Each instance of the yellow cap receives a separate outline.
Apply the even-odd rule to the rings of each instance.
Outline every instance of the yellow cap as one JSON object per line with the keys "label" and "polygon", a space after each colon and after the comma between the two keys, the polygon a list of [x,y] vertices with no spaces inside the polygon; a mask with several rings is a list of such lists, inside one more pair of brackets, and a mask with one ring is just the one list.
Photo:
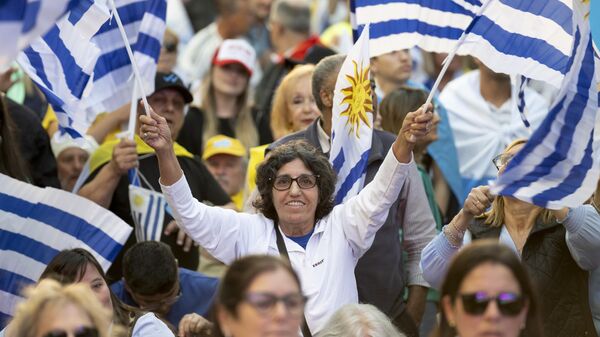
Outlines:
{"label": "yellow cap", "polygon": [[205,160],[215,155],[220,154],[226,154],[239,157],[246,157],[246,150],[240,141],[234,138],[229,137],[222,135],[217,135],[208,139],[207,143],[204,150],[202,158]]}

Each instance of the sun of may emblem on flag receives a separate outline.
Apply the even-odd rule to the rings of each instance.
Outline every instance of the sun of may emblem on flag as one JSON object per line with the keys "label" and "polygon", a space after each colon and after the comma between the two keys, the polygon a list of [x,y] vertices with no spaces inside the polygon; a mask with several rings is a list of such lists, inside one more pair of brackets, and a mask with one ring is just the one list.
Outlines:
{"label": "sun of may emblem on flag", "polygon": [[348,105],[346,109],[340,113],[340,116],[348,116],[347,124],[350,124],[350,128],[349,133],[355,132],[357,137],[360,138],[359,131],[360,125],[362,120],[370,129],[371,126],[366,114],[373,111],[373,105],[371,93],[371,86],[369,76],[369,67],[363,68],[362,64],[359,66],[356,61],[353,61],[354,67],[354,75],[345,75],[351,86],[342,89],[341,91],[344,96],[342,103],[347,103]]}

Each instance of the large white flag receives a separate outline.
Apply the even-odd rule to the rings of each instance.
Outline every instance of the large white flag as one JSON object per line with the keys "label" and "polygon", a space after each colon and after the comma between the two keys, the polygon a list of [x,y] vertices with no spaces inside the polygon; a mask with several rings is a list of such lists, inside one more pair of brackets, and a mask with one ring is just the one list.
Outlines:
{"label": "large white flag", "polygon": [[361,190],[364,184],[367,162],[372,140],[373,112],[372,92],[370,79],[369,32],[369,26],[365,25],[361,35],[347,56],[342,66],[336,82],[334,94],[332,124],[332,137],[330,157],[333,167],[338,175],[336,186],[336,192],[335,203],[338,204],[355,195]]}

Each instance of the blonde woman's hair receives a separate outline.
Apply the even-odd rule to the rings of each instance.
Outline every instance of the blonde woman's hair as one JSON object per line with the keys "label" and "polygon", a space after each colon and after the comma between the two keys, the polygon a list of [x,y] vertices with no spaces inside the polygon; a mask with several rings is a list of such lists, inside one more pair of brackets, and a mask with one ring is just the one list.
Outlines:
{"label": "blonde woman's hair", "polygon": [[44,279],[37,284],[39,285],[26,288],[24,292],[27,299],[18,305],[13,319],[8,326],[7,336],[22,337],[35,337],[39,325],[44,312],[69,304],[75,305],[88,315],[92,323],[93,327],[97,329],[99,333],[98,337],[108,337],[108,331],[111,320],[109,311],[102,306],[87,284],[74,284],[63,286],[57,281],[50,279]]}
{"label": "blonde woman's hair", "polygon": [[[248,83],[243,93],[237,98],[236,109],[238,112],[233,127],[235,134],[235,138],[239,140],[248,148],[258,146],[259,144],[258,132],[252,116],[249,101],[249,84],[250,78],[248,78]],[[216,107],[215,92],[213,84],[213,78],[214,64],[203,82],[201,92],[202,99],[201,108],[204,113],[204,130],[202,130],[203,138],[203,144],[207,143],[208,139],[220,133],[218,129],[218,123]]]}
{"label": "blonde woman's hair", "polygon": [[[494,227],[499,227],[504,224],[505,220],[504,207],[505,209],[504,197],[500,195],[496,195],[494,199],[491,207],[489,211],[482,214],[479,218],[485,220],[484,224]],[[550,210],[546,209],[541,209],[541,211],[537,218],[541,220],[542,222],[547,223],[551,222],[554,218]],[[520,138],[515,140],[508,145],[504,150],[502,154],[505,154],[512,149],[517,146],[525,144],[528,140],[524,138]]]}
{"label": "blonde woman's hair", "polygon": [[275,93],[273,103],[271,114],[271,129],[275,140],[283,137],[293,132],[298,131],[293,129],[291,115],[288,106],[288,95],[290,91],[294,89],[299,80],[305,77],[312,77],[315,67],[316,66],[308,64],[306,65],[298,65],[289,73],[283,78]]}

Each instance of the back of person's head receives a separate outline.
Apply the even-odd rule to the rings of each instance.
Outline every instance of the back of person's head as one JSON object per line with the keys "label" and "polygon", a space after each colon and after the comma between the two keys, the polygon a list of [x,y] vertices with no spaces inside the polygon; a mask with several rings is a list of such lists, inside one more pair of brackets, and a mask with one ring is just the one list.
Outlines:
{"label": "back of person's head", "polygon": [[377,337],[405,337],[405,335],[399,332],[387,316],[380,311],[375,306],[368,304],[347,304],[338,310],[328,321],[323,329],[319,332],[318,337],[362,337],[366,336]]}
{"label": "back of person's head", "polygon": [[[453,306],[459,295],[464,279],[476,268],[486,264],[499,265],[506,267],[517,282],[520,289],[521,295],[527,302],[528,309],[524,328],[521,335],[538,337],[542,336],[542,332],[537,295],[527,272],[525,268],[514,251],[495,240],[488,240],[482,239],[474,242],[464,247],[453,259],[450,265],[440,291],[440,297],[442,302],[446,296]],[[439,329],[434,336],[445,337],[453,337],[457,336],[457,332],[454,326],[449,322],[444,310],[441,310],[441,317]]]}
{"label": "back of person's head", "polygon": [[[298,276],[287,261],[277,256],[261,255],[251,255],[239,259],[235,261],[230,265],[221,282],[219,288],[215,301],[216,310],[224,310],[234,317],[237,317],[238,306],[245,301],[246,295],[253,282],[260,276],[266,273],[282,270],[288,273],[296,283],[298,290],[301,290],[300,280]],[[215,320],[215,336],[224,336],[218,320]]]}
{"label": "back of person's head", "polygon": [[293,32],[308,35],[310,32],[310,22],[311,18],[310,9],[308,2],[301,0],[277,0],[272,4],[271,9],[270,20],[281,24],[284,28]]}
{"label": "back of person's head", "polygon": [[17,128],[12,119],[8,110],[4,95],[0,92],[0,173],[5,174],[13,178],[23,181],[30,181],[27,166],[23,158],[19,152],[19,144],[17,134]]}
{"label": "back of person's head", "polygon": [[125,284],[133,291],[137,294],[149,296],[167,293],[173,288],[178,279],[178,270],[176,260],[169,246],[161,242],[151,241],[146,241],[137,243],[126,252],[123,259],[123,275]]}
{"label": "back of person's head", "polygon": [[381,126],[383,130],[388,131],[397,135],[402,125],[404,119],[409,112],[415,111],[425,103],[429,93],[423,90],[406,87],[402,87],[387,94],[383,99],[378,110],[381,116]]}
{"label": "back of person's head", "polygon": [[[82,333],[77,336],[86,337],[108,337],[108,330],[110,323],[110,314],[98,301],[88,286],[83,284],[76,284],[64,286],[54,280],[47,279],[39,282],[37,286],[28,288],[24,291],[26,299],[17,306],[14,317],[8,327],[7,335],[15,337],[32,337],[45,336],[52,332],[56,333],[64,330],[70,337],[77,331]],[[73,326],[77,327],[76,331],[69,331]]]}
{"label": "back of person's head", "polygon": [[327,110],[323,102],[321,94],[323,92],[331,95],[331,100],[333,100],[333,91],[338,74],[345,59],[346,55],[332,55],[322,59],[316,66],[312,78],[312,89],[316,104],[320,111],[323,112]]}

